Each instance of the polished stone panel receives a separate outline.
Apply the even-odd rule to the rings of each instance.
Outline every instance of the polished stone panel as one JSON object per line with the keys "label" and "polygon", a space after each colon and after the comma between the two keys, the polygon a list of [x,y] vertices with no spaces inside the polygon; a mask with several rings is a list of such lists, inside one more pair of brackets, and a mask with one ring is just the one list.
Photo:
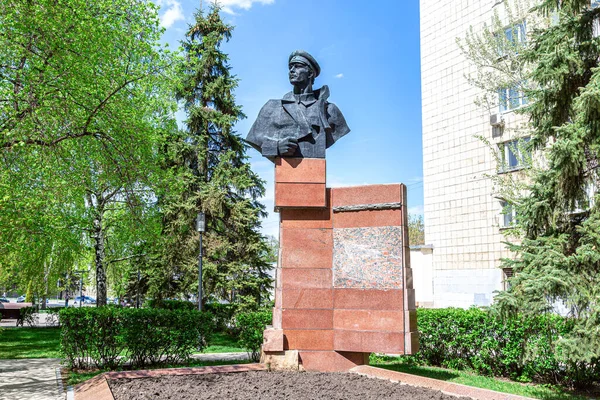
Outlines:
{"label": "polished stone panel", "polygon": [[383,227],[353,228],[340,228],[334,229],[333,282],[335,288],[391,289],[403,289],[402,227],[396,226],[385,226]]}

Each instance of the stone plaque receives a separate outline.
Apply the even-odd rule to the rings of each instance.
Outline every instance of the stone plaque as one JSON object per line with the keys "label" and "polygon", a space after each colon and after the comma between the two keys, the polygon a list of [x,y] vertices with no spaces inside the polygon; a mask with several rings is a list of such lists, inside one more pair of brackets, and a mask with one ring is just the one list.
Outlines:
{"label": "stone plaque", "polygon": [[382,227],[345,228],[334,228],[333,280],[334,288],[385,289],[403,289],[402,227],[398,226],[384,226]]}

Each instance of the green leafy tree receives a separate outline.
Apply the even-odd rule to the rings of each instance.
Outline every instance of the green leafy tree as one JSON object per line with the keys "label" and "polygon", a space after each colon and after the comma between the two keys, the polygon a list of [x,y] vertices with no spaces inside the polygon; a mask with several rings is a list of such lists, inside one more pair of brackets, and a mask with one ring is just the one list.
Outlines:
{"label": "green leafy tree", "polygon": [[[600,8],[591,8],[589,1],[573,0],[544,0],[531,10],[531,17],[539,23],[528,23],[527,43],[508,55],[515,62],[503,72],[504,82],[526,82],[523,88],[530,104],[521,110],[526,120],[523,129],[532,137],[528,145],[536,153],[532,167],[527,170],[519,183],[512,177],[497,180],[499,190],[507,196],[517,211],[517,222],[510,232],[513,237],[508,244],[513,256],[505,260],[503,266],[514,269],[514,277],[509,279],[509,289],[496,295],[498,310],[511,314],[519,313],[530,314],[550,313],[566,309],[574,324],[574,330],[554,343],[556,351],[564,362],[575,368],[597,363],[600,355],[600,221],[597,196],[600,143],[600,114],[598,110],[600,95],[600,40],[597,27],[600,22]],[[497,72],[506,59],[488,56],[499,48],[491,43],[495,33],[489,30],[482,35],[471,35],[465,48],[467,56],[478,65],[478,74],[475,79],[491,98],[497,87],[490,83],[490,70]]]}
{"label": "green leafy tree", "polygon": [[147,221],[158,216],[150,210],[154,205],[150,185],[157,172],[156,145],[160,136],[175,126],[171,115],[175,104],[169,93],[170,55],[161,49],[159,43],[161,32],[156,7],[144,0],[24,0],[8,0],[0,3],[0,196],[0,268],[16,271],[21,283],[43,276],[48,285],[72,269],[75,264],[93,259],[99,306],[106,303],[108,264],[118,265],[117,260],[135,256],[138,244],[149,241],[146,227],[159,227]]}
{"label": "green leafy tree", "polygon": [[522,241],[510,247],[518,256],[504,263],[517,273],[511,280],[511,290],[498,297],[499,304],[507,310],[536,313],[552,311],[558,302],[563,302],[576,322],[574,333],[561,341],[561,351],[568,361],[574,363],[589,362],[600,357],[600,289],[600,212],[596,199],[600,144],[598,102],[600,86],[600,75],[598,62],[600,55],[600,40],[596,37],[595,28],[600,20],[600,9],[590,9],[589,2],[565,1],[543,1],[538,10],[543,13],[556,13],[556,22],[532,35],[530,48],[523,55],[524,59],[533,65],[531,79],[533,88],[528,95],[533,100],[527,111],[531,121],[533,146],[543,154],[548,166],[536,172],[525,196],[521,197],[518,208],[519,223],[523,233]]}
{"label": "green leafy tree", "polygon": [[409,234],[409,243],[411,246],[416,245],[425,245],[424,230],[424,223],[422,215],[409,214],[408,228]]}
{"label": "green leafy tree", "polygon": [[223,22],[215,4],[206,15],[200,10],[183,43],[185,58],[180,67],[181,81],[177,89],[177,97],[183,102],[187,116],[185,131],[168,138],[165,149],[165,168],[170,175],[160,201],[163,219],[164,252],[151,277],[151,285],[156,296],[196,293],[199,233],[195,229],[196,216],[199,211],[206,213],[206,232],[204,236],[203,273],[203,302],[210,298],[224,299],[229,301],[258,305],[266,300],[265,293],[271,281],[265,271],[269,266],[269,246],[259,232],[260,218],[265,215],[263,206],[257,201],[264,193],[264,183],[251,169],[245,153],[247,146],[233,130],[234,124],[244,116],[240,106],[236,104],[233,92],[237,85],[237,79],[231,75],[227,55],[220,50],[221,44],[231,38],[232,27]]}
{"label": "green leafy tree", "polygon": [[30,281],[27,287],[27,289],[25,297],[25,302],[30,303],[34,303],[34,296],[33,287],[33,283],[34,282]]}

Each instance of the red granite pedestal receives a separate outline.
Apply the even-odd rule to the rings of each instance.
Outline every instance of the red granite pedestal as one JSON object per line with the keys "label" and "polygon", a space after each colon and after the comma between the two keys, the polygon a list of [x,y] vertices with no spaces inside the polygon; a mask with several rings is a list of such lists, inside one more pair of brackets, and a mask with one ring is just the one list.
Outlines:
{"label": "red granite pedestal", "polygon": [[300,368],[317,371],[345,371],[368,362],[370,352],[413,354],[418,350],[418,341],[412,273],[410,268],[406,200],[406,187],[401,184],[375,185],[328,189],[325,185],[325,159],[277,159],[275,169],[275,206],[280,215],[280,251],[277,272],[273,326],[264,332],[263,361],[277,368]]}

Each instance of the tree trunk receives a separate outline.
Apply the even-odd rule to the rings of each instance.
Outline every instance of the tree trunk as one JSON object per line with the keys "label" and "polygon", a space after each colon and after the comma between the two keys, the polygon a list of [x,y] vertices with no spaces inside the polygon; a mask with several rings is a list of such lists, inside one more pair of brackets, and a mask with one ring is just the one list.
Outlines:
{"label": "tree trunk", "polygon": [[42,298],[41,308],[42,310],[46,310],[46,306],[48,290],[48,277],[49,271],[48,266],[46,261],[44,261],[44,277],[43,275],[44,286]]}
{"label": "tree trunk", "polygon": [[96,301],[97,306],[105,306],[107,303],[107,287],[105,265],[105,239],[102,224],[102,217],[103,211],[99,208],[93,222],[94,226],[93,234],[95,255],[96,273]]}

